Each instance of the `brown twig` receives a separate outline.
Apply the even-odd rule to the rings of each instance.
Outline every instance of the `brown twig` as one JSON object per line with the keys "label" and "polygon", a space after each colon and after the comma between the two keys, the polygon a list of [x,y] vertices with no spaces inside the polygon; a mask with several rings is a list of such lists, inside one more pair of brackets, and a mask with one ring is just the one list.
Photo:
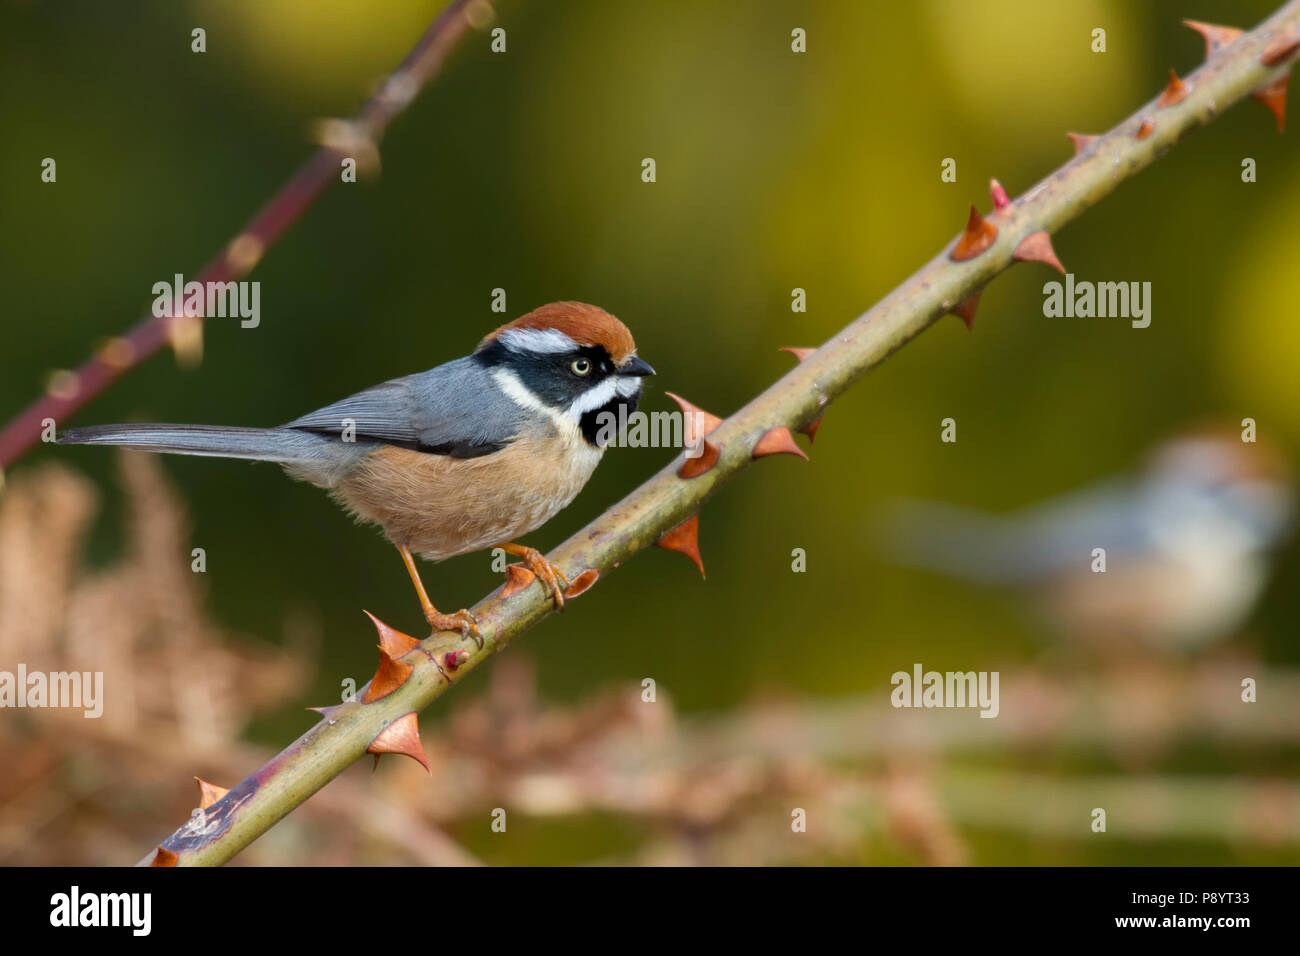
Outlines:
{"label": "brown twig", "polygon": [[[377,157],[377,145],[391,122],[438,73],[448,55],[469,26],[486,22],[493,13],[488,0],[454,0],[438,16],[397,69],[385,79],[350,121],[330,121],[322,125],[323,143],[217,256],[208,262],[194,280],[201,283],[235,281],[247,275],[329,184],[340,179],[340,160],[351,155],[361,166],[363,159]],[[0,470],[6,468],[40,439],[46,418],[61,423],[125,373],[145,360],[194,322],[193,318],[149,315],[123,336],[113,339],[73,372],[58,377],[47,391],[0,430]]]}

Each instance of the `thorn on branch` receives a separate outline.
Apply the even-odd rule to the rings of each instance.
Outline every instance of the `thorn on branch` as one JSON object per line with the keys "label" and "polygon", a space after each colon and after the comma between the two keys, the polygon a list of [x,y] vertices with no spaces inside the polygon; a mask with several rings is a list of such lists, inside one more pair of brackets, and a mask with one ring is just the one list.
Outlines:
{"label": "thorn on branch", "polygon": [[1149,137],[1155,129],[1154,123],[1149,120],[1143,120],[1133,137],[1138,140],[1143,140]]}
{"label": "thorn on branch", "polygon": [[534,572],[520,564],[509,564],[505,570],[506,579],[500,594],[501,599],[506,599],[522,591],[532,584],[535,577]]}
{"label": "thorn on branch", "polygon": [[594,568],[588,568],[572,580],[564,592],[565,599],[574,598],[584,593],[594,585],[600,576],[599,570]]}
{"label": "thorn on branch", "polygon": [[1072,140],[1076,156],[1082,152],[1097,138],[1095,135],[1081,134],[1068,131],[1066,135]]}
{"label": "thorn on branch", "polygon": [[701,574],[702,578],[706,577],[698,544],[698,513],[689,518],[660,537],[656,543],[657,547],[681,553],[690,558],[698,568]]}
{"label": "thorn on branch", "polygon": [[949,309],[949,313],[959,317],[965,324],[969,331],[972,327],[979,301],[982,293],[982,288],[972,293],[956,305]]}
{"label": "thorn on branch", "polygon": [[700,448],[699,443],[704,442],[700,454],[686,458],[677,471],[678,477],[685,479],[697,477],[709,471],[716,463],[720,454],[718,446],[704,440],[705,436],[712,432],[722,421],[719,417],[703,410],[675,393],[665,392],[679,405],[683,418],[683,441],[685,446],[690,449]]}
{"label": "thorn on branch", "polygon": [[431,772],[419,736],[416,712],[410,712],[396,720],[383,730],[373,739],[366,752],[376,756],[376,767],[378,763],[378,757],[384,754],[403,754],[417,761],[427,772]]}
{"label": "thorn on branch", "polygon": [[717,428],[721,423],[722,419],[696,406],[675,393],[664,392],[679,405],[684,421],[683,438],[686,445],[691,445]]}
{"label": "thorn on branch", "polygon": [[200,801],[199,805],[200,809],[207,809],[221,799],[229,792],[228,788],[217,786],[195,776],[194,779],[198,785]]}
{"label": "thorn on branch", "polygon": [[1185,83],[1180,80],[1175,71],[1171,68],[1169,82],[1157,101],[1157,108],[1168,108],[1182,101],[1188,94],[1189,90]]}
{"label": "thorn on branch", "polygon": [[687,457],[677,471],[678,478],[687,479],[695,478],[707,472],[715,466],[720,456],[720,448],[702,437],[698,442],[688,447],[693,450],[700,447],[699,442],[702,442],[702,448],[699,454]]}
{"label": "thorn on branch", "polygon": [[1207,60],[1221,48],[1230,44],[1244,32],[1238,28],[1222,26],[1191,20],[1182,20],[1183,24],[1201,34],[1205,42],[1205,56]]}
{"label": "thorn on branch", "polygon": [[150,863],[150,867],[177,867],[179,860],[178,854],[159,845],[156,849],[154,856]]}
{"label": "thorn on branch", "polygon": [[1252,95],[1252,98],[1261,103],[1271,111],[1275,118],[1278,133],[1284,131],[1289,74],[1278,78]]}
{"label": "thorn on branch", "polygon": [[1013,252],[1012,258],[1018,261],[1035,261],[1044,263],[1056,269],[1063,274],[1066,270],[1056,255],[1052,246],[1049,234],[1045,231],[1039,231],[1026,236],[1017,246]]}
{"label": "thorn on branch", "polygon": [[965,230],[949,254],[950,260],[960,262],[972,259],[984,252],[993,244],[998,234],[997,227],[981,216],[976,207],[972,203],[969,219]]}
{"label": "thorn on branch", "polygon": [[793,454],[808,461],[808,456],[798,445],[788,427],[784,426],[775,426],[762,435],[753,448],[752,455],[754,459],[776,454]]}
{"label": "thorn on branch", "polygon": [[368,704],[386,697],[401,687],[409,678],[414,670],[413,665],[395,659],[380,649],[380,663],[361,700],[361,704]]}
{"label": "thorn on branch", "polygon": [[418,640],[395,629],[383,622],[368,611],[363,611],[374,625],[378,633],[380,649],[390,657],[396,660],[402,657],[419,646]]}

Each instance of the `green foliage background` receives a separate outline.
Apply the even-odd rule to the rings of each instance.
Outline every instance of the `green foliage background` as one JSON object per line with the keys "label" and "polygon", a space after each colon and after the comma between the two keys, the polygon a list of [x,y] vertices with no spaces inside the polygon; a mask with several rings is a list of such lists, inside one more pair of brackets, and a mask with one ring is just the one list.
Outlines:
{"label": "green foliage background", "polygon": [[[492,288],[507,289],[511,317],[555,298],[595,301],[624,318],[659,374],[645,408],[669,409],[668,388],[719,414],[735,408],[789,366],[778,346],[819,344],[908,275],[960,229],[971,201],[986,209],[991,175],[1019,194],[1071,154],[1065,130],[1103,131],[1201,59],[1202,41],[1179,18],[1252,25],[1272,10],[1269,0],[1174,2],[954,0],[909,3],[531,2],[500,3],[509,52],[491,55],[486,34],[470,35],[442,76],[390,130],[379,179],[333,188],[261,265],[262,327],[209,322],[203,365],[188,372],[164,355],[131,374],[77,418],[76,425],[136,418],[230,424],[274,425],[370,384],[460,356],[502,318],[488,311]],[[809,464],[782,458],[750,471],[704,510],[701,538],[707,583],[679,556],[645,553],[510,651],[535,655],[545,696],[574,700],[607,683],[653,676],[684,711],[722,710],[762,693],[827,696],[887,692],[889,674],[918,660],[935,669],[1013,669],[1042,657],[1046,640],[1012,600],[883,564],[869,542],[875,505],[893,495],[927,496],[1000,511],[1130,468],[1154,441],[1202,417],[1253,418],[1295,458],[1300,429],[1296,132],[1279,136],[1262,107],[1244,103],[1055,237],[1057,253],[1079,278],[1151,281],[1155,320],[1144,332],[1113,320],[1045,320],[1040,312],[1045,269],[1018,266],[987,289],[973,334],[949,318],[886,363],[830,410]],[[154,281],[196,272],[307,155],[310,120],[350,114],[426,25],[437,5],[426,0],[211,0],[207,2],[1,2],[0,276],[6,303],[0,362],[0,416],[9,417],[39,391],[50,368],[70,367],[146,310]],[[395,552],[374,531],[350,525],[320,493],[263,465],[171,458],[165,464],[191,506],[215,616],[232,627],[273,637],[290,608],[311,607],[326,633],[316,704],[332,698],[341,677],[368,675],[375,653],[362,606],[415,633],[422,620]],[[1218,846],[1055,845],[973,833],[979,863],[1228,862],[1277,858]],[[615,450],[572,507],[529,540],[549,548],[665,462],[663,449]],[[1292,543],[1243,642],[1274,664],[1296,663],[1300,554]],[[497,584],[485,553],[424,570],[437,603],[468,605]],[[536,834],[532,860],[579,858],[611,834],[599,826]],[[113,457],[97,451],[41,448],[24,465],[56,455],[113,487]],[[282,743],[305,726],[295,709],[255,727],[258,740]],[[95,559],[107,562],[121,546],[114,512],[96,529]],[[1295,769],[1294,753],[1257,761],[1255,770]],[[937,441],[942,417],[958,418],[959,443]],[[58,159],[57,186],[38,181],[44,156]],[[207,54],[189,52],[191,27],[207,28]],[[808,289],[808,313],[790,313],[790,289]],[[808,573],[789,573],[791,548],[807,549]],[[807,29],[808,54],[790,53],[792,27]],[[1107,28],[1108,52],[1089,52],[1089,31]],[[658,183],[640,182],[642,157],[657,159]],[[957,159],[958,182],[940,183],[942,158]],[[1258,183],[1240,182],[1245,156],[1258,161]]]}

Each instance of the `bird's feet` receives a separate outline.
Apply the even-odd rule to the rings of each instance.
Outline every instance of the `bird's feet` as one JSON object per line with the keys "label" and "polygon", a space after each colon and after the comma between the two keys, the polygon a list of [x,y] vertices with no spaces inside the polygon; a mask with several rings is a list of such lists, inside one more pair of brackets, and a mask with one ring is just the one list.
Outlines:
{"label": "bird's feet", "polygon": [[483,640],[478,630],[476,618],[466,608],[447,614],[438,611],[430,605],[425,611],[426,618],[431,627],[433,632],[458,630],[465,637],[473,637],[480,649],[483,645]]}
{"label": "bird's feet", "polygon": [[565,592],[570,586],[570,582],[557,565],[551,562],[535,548],[513,544],[501,545],[506,552],[521,558],[530,571],[540,580],[545,588],[551,592],[556,605],[557,610],[563,610],[565,599]]}
{"label": "bird's feet", "polygon": [[465,608],[450,614],[439,612],[430,600],[419,575],[409,548],[402,543],[397,546],[418,596],[426,619],[434,632],[456,630],[461,631],[462,637],[472,636],[480,649],[485,645],[478,630],[476,618]]}

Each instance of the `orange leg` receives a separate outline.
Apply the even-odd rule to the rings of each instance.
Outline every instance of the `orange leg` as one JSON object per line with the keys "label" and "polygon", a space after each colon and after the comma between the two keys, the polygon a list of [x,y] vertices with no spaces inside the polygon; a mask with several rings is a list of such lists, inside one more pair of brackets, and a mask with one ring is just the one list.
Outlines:
{"label": "orange leg", "polygon": [[564,592],[569,586],[570,582],[557,566],[546,559],[537,549],[519,544],[505,543],[497,546],[507,553],[522,558],[524,562],[552,594],[558,611],[564,608]]}
{"label": "orange leg", "polygon": [[464,635],[473,636],[481,648],[483,641],[477,630],[477,622],[468,610],[462,609],[450,614],[444,614],[438,611],[429,598],[422,582],[410,551],[405,545],[397,545],[398,549],[401,554],[407,570],[417,592],[426,619],[434,631],[451,630],[459,630]]}

